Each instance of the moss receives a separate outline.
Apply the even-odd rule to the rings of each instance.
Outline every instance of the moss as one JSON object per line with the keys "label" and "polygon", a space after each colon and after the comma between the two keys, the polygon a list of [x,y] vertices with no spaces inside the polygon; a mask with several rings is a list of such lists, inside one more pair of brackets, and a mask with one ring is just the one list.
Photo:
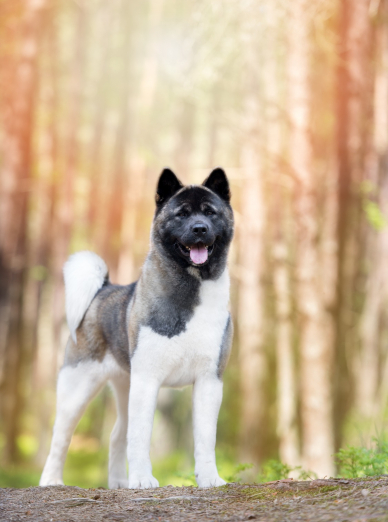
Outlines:
{"label": "moss", "polygon": [[319,489],[319,493],[324,493],[337,490],[340,489],[340,486],[332,485],[327,485],[329,486],[324,486],[317,489]]}

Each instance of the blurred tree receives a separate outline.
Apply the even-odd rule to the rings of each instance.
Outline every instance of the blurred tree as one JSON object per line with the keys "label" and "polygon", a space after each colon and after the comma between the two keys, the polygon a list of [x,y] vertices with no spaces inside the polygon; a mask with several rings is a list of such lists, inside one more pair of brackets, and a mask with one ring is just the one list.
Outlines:
{"label": "blurred tree", "polygon": [[45,0],[31,0],[24,2],[17,2],[12,7],[2,6],[5,17],[3,24],[13,24],[15,16],[20,18],[20,24],[14,33],[9,27],[8,35],[12,52],[6,68],[2,73],[3,101],[2,123],[4,130],[1,148],[2,161],[1,168],[0,235],[1,239],[0,252],[0,318],[0,375],[1,413],[5,429],[5,450],[3,454],[4,459],[11,461],[17,457],[17,437],[19,433],[20,416],[23,406],[23,389],[20,382],[24,354],[23,333],[23,286],[26,275],[27,247],[28,200],[31,187],[32,169],[32,143],[34,123],[34,108],[39,40],[45,5]]}
{"label": "blurred tree", "polygon": [[260,79],[258,64],[259,60],[257,42],[252,25],[256,23],[255,16],[250,19],[246,16],[247,11],[254,8],[253,2],[248,0],[244,4],[241,36],[244,52],[243,84],[244,106],[244,142],[241,154],[241,162],[244,175],[241,193],[241,218],[239,230],[239,254],[240,284],[238,302],[239,361],[241,380],[241,421],[240,426],[241,434],[240,451],[243,459],[249,462],[257,460],[258,456],[263,458],[264,423],[266,406],[264,385],[267,366],[264,348],[265,337],[264,328],[264,290],[263,286],[264,260],[264,231],[266,218],[264,196],[264,174],[263,161],[261,157],[263,134],[259,124],[260,116]]}
{"label": "blurred tree", "polygon": [[328,283],[320,270],[318,234],[318,208],[316,180],[310,131],[310,109],[312,94],[310,90],[311,44],[309,37],[311,27],[311,12],[307,0],[296,0],[289,12],[289,55],[288,72],[290,131],[290,161],[296,180],[294,192],[295,204],[295,220],[297,229],[296,262],[297,307],[299,315],[300,329],[300,391],[302,430],[302,459],[304,467],[322,476],[332,476],[334,472],[332,456],[334,450],[333,433],[331,383],[332,341],[330,330],[331,326],[326,315],[321,284],[322,280]]}
{"label": "blurred tree", "polygon": [[[351,403],[349,389],[352,384],[351,365],[348,354],[355,356],[354,349],[355,339],[351,334],[354,327],[354,317],[353,313],[355,294],[355,281],[358,269],[357,263],[363,242],[360,236],[359,216],[360,208],[358,197],[359,187],[366,174],[366,157],[369,140],[368,135],[368,94],[373,88],[368,78],[373,78],[371,68],[371,30],[369,12],[369,0],[341,0],[339,4],[338,33],[338,54],[336,100],[336,133],[338,176],[337,273],[337,291],[335,313],[336,326],[334,392],[336,399],[335,403],[336,449],[342,445],[342,426]],[[375,377],[369,375],[373,380],[363,383],[363,395],[370,396],[371,392],[364,387],[374,387]],[[368,342],[364,347],[367,353],[372,354],[375,347]]]}
{"label": "blurred tree", "polygon": [[[363,412],[374,410],[376,420],[384,418],[388,401],[388,354],[386,340],[386,334],[388,323],[387,310],[388,288],[385,273],[385,263],[388,253],[388,228],[387,224],[388,208],[388,23],[388,2],[374,2],[375,10],[370,9],[370,13],[376,24],[376,40],[375,49],[376,63],[374,107],[374,161],[376,176],[378,180],[378,204],[381,210],[383,218],[381,226],[374,236],[376,242],[374,263],[370,269],[372,282],[366,299],[379,300],[379,307],[378,320],[370,314],[368,319],[369,307],[365,304],[365,315],[363,319],[372,323],[364,334],[372,337],[372,343],[378,346],[378,357],[372,357],[373,362],[378,364],[378,382],[376,382],[370,398],[378,403],[377,409],[373,404],[367,408],[364,401],[362,406]],[[359,377],[359,382],[370,376],[362,373]],[[359,385],[359,397],[362,401],[362,386]],[[377,293],[375,299],[368,294]],[[368,339],[363,339],[364,346]],[[361,372],[364,364],[360,363]]]}
{"label": "blurred tree", "polygon": [[103,165],[105,145],[104,140],[104,136],[107,125],[107,119],[106,115],[109,107],[108,101],[111,84],[113,54],[111,34],[116,31],[117,17],[116,10],[112,8],[112,4],[108,4],[105,0],[101,0],[96,9],[97,26],[95,38],[97,42],[103,42],[108,31],[110,37],[105,44],[98,47],[100,51],[98,58],[96,67],[97,71],[96,76],[93,95],[92,136],[90,142],[89,160],[90,180],[90,189],[88,201],[87,224],[88,232],[93,246],[98,244],[100,219],[98,219],[104,202],[103,193]]}

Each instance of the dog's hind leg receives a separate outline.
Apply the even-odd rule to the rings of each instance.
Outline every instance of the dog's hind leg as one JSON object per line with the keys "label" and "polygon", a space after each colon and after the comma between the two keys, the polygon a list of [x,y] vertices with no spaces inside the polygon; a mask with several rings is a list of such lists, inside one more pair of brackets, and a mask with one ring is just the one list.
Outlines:
{"label": "dog's hind leg", "polygon": [[108,484],[110,489],[121,488],[128,488],[128,481],[126,469],[126,450],[127,440],[128,418],[129,382],[129,374],[123,374],[110,380],[116,401],[117,413],[117,419],[110,437],[109,460],[109,475]]}
{"label": "dog's hind leg", "polygon": [[67,452],[74,431],[77,424],[91,399],[93,398],[106,382],[107,378],[103,363],[93,361],[81,362],[74,366],[68,365],[63,367],[60,371],[57,384],[57,409],[50,452],[45,465],[40,481],[40,486],[54,485],[63,484],[63,470]]}

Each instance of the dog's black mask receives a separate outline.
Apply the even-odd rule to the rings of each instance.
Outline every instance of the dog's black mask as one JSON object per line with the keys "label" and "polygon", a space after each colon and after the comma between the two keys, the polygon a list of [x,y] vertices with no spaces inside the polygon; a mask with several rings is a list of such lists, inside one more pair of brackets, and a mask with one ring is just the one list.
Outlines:
{"label": "dog's black mask", "polygon": [[233,235],[233,214],[230,204],[230,192],[228,180],[223,170],[217,167],[201,185],[184,186],[170,169],[164,169],[159,179],[156,196],[156,210],[153,229],[153,237],[156,246],[161,253],[167,255],[183,268],[191,266],[198,268],[203,278],[209,278],[218,277],[225,267],[228,248]]}

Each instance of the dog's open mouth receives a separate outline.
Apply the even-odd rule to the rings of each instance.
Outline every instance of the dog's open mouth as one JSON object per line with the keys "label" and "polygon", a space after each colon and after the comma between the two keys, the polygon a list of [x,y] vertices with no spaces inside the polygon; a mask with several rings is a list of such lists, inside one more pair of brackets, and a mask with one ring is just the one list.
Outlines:
{"label": "dog's open mouth", "polygon": [[176,242],[175,246],[185,257],[190,258],[192,264],[198,266],[202,265],[207,262],[208,258],[212,254],[214,247],[214,243],[211,245],[206,245],[203,243],[198,243],[191,246],[187,246],[179,242]]}

